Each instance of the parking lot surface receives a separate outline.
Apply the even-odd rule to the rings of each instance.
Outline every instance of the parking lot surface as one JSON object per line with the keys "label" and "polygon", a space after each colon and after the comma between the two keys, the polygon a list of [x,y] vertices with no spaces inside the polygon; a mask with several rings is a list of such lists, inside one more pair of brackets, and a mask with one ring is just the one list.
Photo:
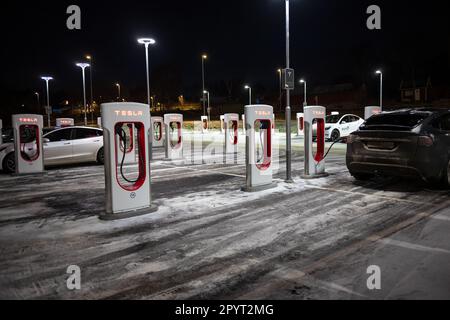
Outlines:
{"label": "parking lot surface", "polygon": [[[302,180],[303,156],[300,139],[294,142],[293,167],[294,184],[284,183],[284,151],[280,151],[280,169],[274,177],[277,188],[255,193],[245,193],[239,190],[245,184],[245,164],[220,164],[221,155],[217,155],[217,163],[194,164],[165,162],[162,148],[156,150],[152,164],[152,197],[159,210],[148,215],[117,221],[102,221],[97,217],[103,212],[105,199],[104,170],[102,166],[90,165],[49,168],[46,176],[12,176],[0,173],[0,298],[27,299],[333,299],[450,299],[450,193],[416,182],[379,178],[365,182],[356,182],[349,174],[345,165],[345,145],[339,145],[327,158],[328,177],[315,180]],[[67,268],[70,264],[81,267],[81,290],[69,291],[66,286]],[[381,273],[381,290],[370,290],[367,286],[367,268],[372,265],[379,266]],[[238,158],[245,158],[242,144]]]}

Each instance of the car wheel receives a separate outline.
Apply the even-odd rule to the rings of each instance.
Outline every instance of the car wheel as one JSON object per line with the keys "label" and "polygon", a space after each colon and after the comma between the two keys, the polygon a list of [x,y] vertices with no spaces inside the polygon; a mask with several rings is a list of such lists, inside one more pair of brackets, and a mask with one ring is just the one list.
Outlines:
{"label": "car wheel", "polygon": [[365,174],[359,173],[357,174],[355,173],[350,174],[358,181],[365,181],[369,180],[374,176],[370,174]]}
{"label": "car wheel", "polygon": [[15,162],[15,156],[13,152],[12,152],[8,154],[7,154],[4,159],[3,162],[2,167],[3,165],[3,170],[8,173],[12,173],[15,172],[15,167],[16,169]]}
{"label": "car wheel", "polygon": [[448,160],[446,167],[443,168],[442,173],[441,180],[441,184],[440,182],[441,187],[448,188],[450,187],[450,160]]}
{"label": "car wheel", "polygon": [[104,147],[100,148],[97,154],[97,163],[100,164],[104,164],[104,148],[102,148]]}
{"label": "car wheel", "polygon": [[340,138],[340,134],[338,130],[337,131],[336,129],[332,131],[330,138],[331,142],[335,142],[336,141]]}

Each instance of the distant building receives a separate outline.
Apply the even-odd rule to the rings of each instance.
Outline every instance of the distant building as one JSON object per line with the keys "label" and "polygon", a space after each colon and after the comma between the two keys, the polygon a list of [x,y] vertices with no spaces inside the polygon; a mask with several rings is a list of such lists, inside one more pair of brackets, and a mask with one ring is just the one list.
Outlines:
{"label": "distant building", "polygon": [[414,104],[422,104],[429,103],[432,98],[430,94],[432,87],[430,77],[425,80],[418,80],[406,81],[402,80],[400,84],[400,97],[401,103]]}

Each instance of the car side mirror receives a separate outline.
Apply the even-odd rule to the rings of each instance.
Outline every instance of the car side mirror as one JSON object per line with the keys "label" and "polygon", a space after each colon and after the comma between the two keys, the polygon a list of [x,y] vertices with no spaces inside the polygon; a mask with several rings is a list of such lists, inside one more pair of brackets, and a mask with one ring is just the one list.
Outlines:
{"label": "car side mirror", "polygon": [[45,143],[49,143],[50,141],[51,140],[47,138],[43,138],[43,142]]}

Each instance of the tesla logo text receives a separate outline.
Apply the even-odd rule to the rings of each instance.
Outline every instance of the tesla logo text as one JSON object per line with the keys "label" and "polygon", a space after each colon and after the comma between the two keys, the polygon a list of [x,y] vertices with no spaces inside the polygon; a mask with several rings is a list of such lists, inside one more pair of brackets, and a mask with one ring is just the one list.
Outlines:
{"label": "tesla logo text", "polygon": [[313,111],[313,113],[312,111],[313,115],[320,116],[324,116],[325,114],[325,112],[323,111]]}
{"label": "tesla logo text", "polygon": [[270,112],[266,111],[256,111],[255,114],[261,116],[270,116]]}
{"label": "tesla logo text", "polygon": [[38,121],[38,119],[34,118],[19,118],[20,123],[21,122],[28,123],[37,123]]}
{"label": "tesla logo text", "polygon": [[367,280],[367,288],[370,290],[381,290],[381,271],[380,267],[375,265],[372,265],[367,268],[367,274],[371,275],[370,276]]}
{"label": "tesla logo text", "polygon": [[142,111],[120,110],[115,110],[116,116],[143,116],[143,112]]}
{"label": "tesla logo text", "polygon": [[367,9],[366,13],[370,15],[367,20],[367,28],[370,30],[380,30],[381,28],[381,10],[379,6],[375,5],[370,5]]}
{"label": "tesla logo text", "polygon": [[69,30],[80,30],[81,28],[81,10],[79,6],[75,5],[69,5],[71,6],[67,7],[66,13],[71,15],[67,18],[66,25]]}
{"label": "tesla logo text", "polygon": [[71,275],[67,279],[66,283],[67,289],[72,290],[80,290],[81,288],[81,270],[79,266],[75,265],[70,265],[67,269],[66,273]]}

